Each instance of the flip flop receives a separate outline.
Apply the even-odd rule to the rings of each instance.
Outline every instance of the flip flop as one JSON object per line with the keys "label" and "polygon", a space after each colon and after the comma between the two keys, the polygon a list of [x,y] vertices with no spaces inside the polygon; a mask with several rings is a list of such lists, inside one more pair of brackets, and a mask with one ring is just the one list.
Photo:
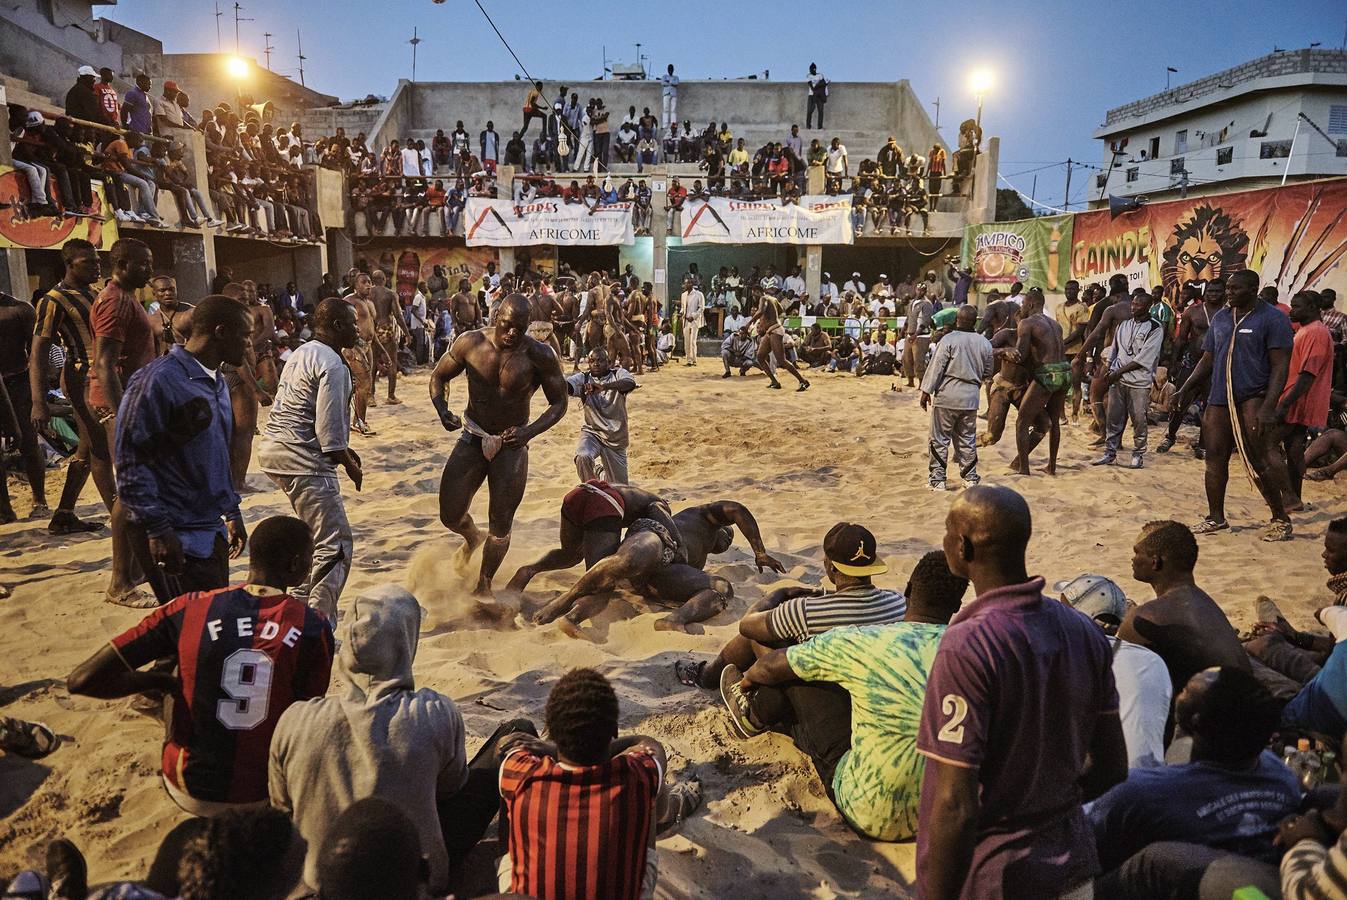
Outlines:
{"label": "flip flop", "polygon": [[705,660],[698,661],[688,660],[675,660],[674,665],[674,671],[679,682],[685,686],[700,687],[700,678],[707,664]]}
{"label": "flip flop", "polygon": [[135,609],[154,609],[159,607],[159,602],[153,594],[148,594],[138,587],[117,596],[105,595],[106,601],[113,604]]}
{"label": "flip flop", "polygon": [[45,724],[0,716],[0,748],[6,752],[33,759],[44,757],[56,749],[60,742],[56,734]]}

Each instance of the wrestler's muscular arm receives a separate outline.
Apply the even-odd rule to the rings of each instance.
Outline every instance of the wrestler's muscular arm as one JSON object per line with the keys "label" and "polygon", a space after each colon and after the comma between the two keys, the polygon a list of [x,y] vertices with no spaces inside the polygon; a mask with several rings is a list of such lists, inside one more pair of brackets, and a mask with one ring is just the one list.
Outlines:
{"label": "wrestler's muscular arm", "polygon": [[473,342],[480,339],[478,332],[468,332],[455,338],[450,348],[438,361],[430,377],[430,399],[445,430],[453,432],[462,426],[461,419],[449,410],[446,391],[449,382],[463,371],[465,367],[463,360]]}
{"label": "wrestler's muscular arm", "polygon": [[[555,353],[549,345],[530,340],[529,353],[538,375],[545,396],[550,405],[535,421],[523,426],[513,426],[504,430],[501,435],[504,445],[511,448],[519,448],[527,445],[528,441],[557,424],[565,415],[568,405],[568,388]],[[432,376],[432,389],[435,382]]]}
{"label": "wrestler's muscular arm", "polygon": [[787,570],[783,564],[768,554],[763,543],[757,522],[749,510],[739,502],[725,500],[712,503],[703,507],[706,518],[717,527],[734,526],[741,532],[755,553],[755,564],[761,573],[766,567],[782,573]]}

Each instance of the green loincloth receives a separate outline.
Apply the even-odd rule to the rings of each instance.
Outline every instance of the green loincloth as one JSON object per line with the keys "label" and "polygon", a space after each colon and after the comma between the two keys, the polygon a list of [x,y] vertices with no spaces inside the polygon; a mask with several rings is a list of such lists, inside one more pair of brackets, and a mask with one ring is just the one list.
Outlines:
{"label": "green loincloth", "polygon": [[1071,364],[1068,360],[1041,365],[1033,374],[1033,378],[1050,393],[1055,393],[1069,388],[1072,380]]}

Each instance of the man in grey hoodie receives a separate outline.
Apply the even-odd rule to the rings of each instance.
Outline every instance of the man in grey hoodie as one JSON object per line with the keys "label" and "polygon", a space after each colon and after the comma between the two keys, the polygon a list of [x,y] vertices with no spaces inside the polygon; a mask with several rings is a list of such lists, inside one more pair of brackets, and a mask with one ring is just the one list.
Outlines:
{"label": "man in grey hoodie", "polygon": [[508,721],[492,734],[471,762],[466,755],[463,720],[452,699],[428,688],[416,689],[411,672],[423,613],[415,598],[401,586],[383,584],[356,597],[344,628],[334,681],[341,689],[325,697],[291,706],[279,720],[271,745],[269,784],[271,805],[290,813],[309,846],[304,875],[305,884],[317,889],[318,855],[331,824],[353,803],[372,796],[386,800],[402,810],[415,824],[430,870],[429,889],[439,896],[449,891],[465,856],[480,839],[499,808],[497,743],[513,731],[537,732],[525,718]]}

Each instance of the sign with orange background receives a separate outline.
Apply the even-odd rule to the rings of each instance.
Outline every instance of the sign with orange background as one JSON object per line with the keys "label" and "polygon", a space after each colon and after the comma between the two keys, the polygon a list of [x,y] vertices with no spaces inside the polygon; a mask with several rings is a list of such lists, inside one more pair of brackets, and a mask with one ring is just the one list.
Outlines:
{"label": "sign with orange background", "polygon": [[89,217],[64,218],[51,216],[27,218],[28,194],[26,180],[12,166],[0,165],[0,248],[41,249],[60,249],[66,241],[77,238],[90,241],[100,251],[109,250],[118,237],[115,219],[108,214],[111,208],[106,202],[101,184],[94,182],[94,209],[96,215],[108,215],[107,221]]}
{"label": "sign with orange background", "polygon": [[1163,285],[1166,297],[1176,297],[1184,281],[1227,277],[1245,267],[1259,273],[1262,284],[1276,286],[1284,303],[1298,290],[1333,288],[1341,295],[1347,292],[1347,269],[1342,264],[1347,251],[1347,178],[1298,183],[1288,186],[1145,204],[1140,209],[1111,218],[1107,209],[1075,214],[1071,240],[1070,277],[1083,283],[1104,282],[1115,273],[1128,275],[1130,288]]}

